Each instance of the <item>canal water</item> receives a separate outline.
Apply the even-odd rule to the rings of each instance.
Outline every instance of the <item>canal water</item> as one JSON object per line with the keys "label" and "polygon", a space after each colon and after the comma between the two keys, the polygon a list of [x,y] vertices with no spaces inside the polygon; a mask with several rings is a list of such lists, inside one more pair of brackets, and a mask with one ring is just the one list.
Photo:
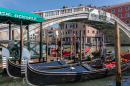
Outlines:
{"label": "canal water", "polygon": [[[108,77],[107,77],[93,80],[81,82],[66,83],[65,84],[51,85],[47,85],[50,86],[115,86],[115,75],[113,75]],[[10,78],[5,72],[4,74],[0,74],[0,86],[31,86],[29,85],[28,85],[25,79],[16,79]],[[122,74],[122,86],[130,86],[130,71],[128,71],[123,73]],[[130,51],[130,46],[122,46],[121,49],[121,51],[123,51],[127,49],[129,49]],[[109,50],[114,49],[112,48],[114,47],[110,46],[106,48],[108,49],[106,50]],[[53,45],[52,47],[54,47]],[[44,48],[45,50],[45,47]]]}

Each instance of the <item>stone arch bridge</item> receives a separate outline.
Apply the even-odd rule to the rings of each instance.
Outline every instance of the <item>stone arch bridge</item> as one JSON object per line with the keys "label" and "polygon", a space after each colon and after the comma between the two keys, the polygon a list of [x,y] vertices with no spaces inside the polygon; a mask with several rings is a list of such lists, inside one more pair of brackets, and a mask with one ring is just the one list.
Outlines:
{"label": "stone arch bridge", "polygon": [[[91,8],[84,6],[81,6],[77,7],[67,8],[54,10],[46,11],[34,12],[38,15],[43,16],[41,17],[45,18],[45,22],[43,22],[43,28],[45,28],[58,23],[63,22],[74,22],[86,24],[90,26],[95,28],[104,34],[108,38],[112,41],[113,44],[114,42],[114,25],[116,20],[119,24],[120,32],[121,44],[130,44],[130,27],[127,26],[127,25],[114,15],[101,10],[99,10]],[[31,34],[32,34],[40,30],[39,28],[39,24],[34,24],[36,25],[30,25],[30,30]],[[5,31],[9,30],[8,29],[8,26],[2,24],[0,27],[0,32]],[[16,29],[18,34],[15,38],[15,39],[19,39],[20,35],[19,34],[19,29],[18,31],[19,27],[14,25],[12,26],[12,30],[15,29]],[[24,35],[26,35],[26,31],[25,30]]]}

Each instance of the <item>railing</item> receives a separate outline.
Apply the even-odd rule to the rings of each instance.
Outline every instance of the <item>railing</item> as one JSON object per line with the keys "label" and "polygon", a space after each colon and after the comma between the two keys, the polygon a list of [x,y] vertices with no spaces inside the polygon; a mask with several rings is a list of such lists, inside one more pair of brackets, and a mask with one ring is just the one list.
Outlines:
{"label": "railing", "polygon": [[[1,47],[4,47],[8,49],[10,53],[10,57],[15,57],[18,59],[20,58],[20,41],[18,40],[0,40],[1,43],[0,44]],[[36,49],[37,45],[39,45],[40,41],[25,41],[23,42],[24,46],[25,47],[30,51],[34,52],[34,55],[31,56],[31,58],[39,58],[40,57],[40,53],[38,53],[38,51]],[[14,46],[12,46],[8,48],[8,43],[11,42],[15,43]],[[2,55],[0,55],[0,60],[2,57]],[[30,47],[30,44],[34,44],[32,45]],[[14,51],[18,50],[17,51],[17,52]],[[13,58],[13,59],[14,59],[15,58]]]}
{"label": "railing", "polygon": [[34,13],[42,17],[46,18],[55,16],[67,14],[72,13],[81,12],[86,11],[87,13],[89,8],[85,6],[79,6],[79,7],[65,8],[56,10],[46,11],[36,12]]}

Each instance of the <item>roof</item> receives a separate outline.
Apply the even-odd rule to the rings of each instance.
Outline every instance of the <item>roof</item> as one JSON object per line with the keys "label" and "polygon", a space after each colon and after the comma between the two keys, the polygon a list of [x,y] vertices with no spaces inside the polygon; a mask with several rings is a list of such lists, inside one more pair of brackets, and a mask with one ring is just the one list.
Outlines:
{"label": "roof", "polygon": [[105,9],[107,9],[115,7],[117,7],[130,4],[130,2],[126,2],[124,3],[118,4],[109,6]]}
{"label": "roof", "polygon": [[24,25],[29,24],[41,22],[44,22],[44,18],[40,17],[40,16],[33,13],[26,12],[14,10],[5,8],[1,8],[0,6],[0,23],[6,22],[4,23],[9,23],[10,20],[12,22],[10,23],[19,24],[20,24],[20,20],[23,20],[22,22],[24,23],[22,24],[26,24]]}

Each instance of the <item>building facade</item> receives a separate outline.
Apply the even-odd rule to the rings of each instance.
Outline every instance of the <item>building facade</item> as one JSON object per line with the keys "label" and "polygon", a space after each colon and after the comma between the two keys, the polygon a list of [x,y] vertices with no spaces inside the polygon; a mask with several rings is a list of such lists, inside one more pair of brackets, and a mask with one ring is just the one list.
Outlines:
{"label": "building facade", "polygon": [[121,19],[119,20],[121,20],[127,25],[130,27],[130,2],[125,2],[127,3],[123,3],[109,6],[108,7],[104,6],[97,8],[100,9],[101,9],[108,12],[113,14],[119,18]]}
{"label": "building facade", "polygon": [[[59,24],[59,28],[60,26],[59,31],[60,33],[62,30],[63,36],[63,41],[66,43],[70,42],[71,37],[74,37],[74,33],[78,39],[79,41],[80,39],[80,31],[82,31],[82,42],[86,43],[90,43],[90,41],[95,43],[96,42],[96,38],[98,38],[99,41],[101,41],[102,35],[102,33],[94,28],[91,27],[87,25],[78,23],[64,22],[63,22]],[[85,36],[85,41],[84,39]]]}

